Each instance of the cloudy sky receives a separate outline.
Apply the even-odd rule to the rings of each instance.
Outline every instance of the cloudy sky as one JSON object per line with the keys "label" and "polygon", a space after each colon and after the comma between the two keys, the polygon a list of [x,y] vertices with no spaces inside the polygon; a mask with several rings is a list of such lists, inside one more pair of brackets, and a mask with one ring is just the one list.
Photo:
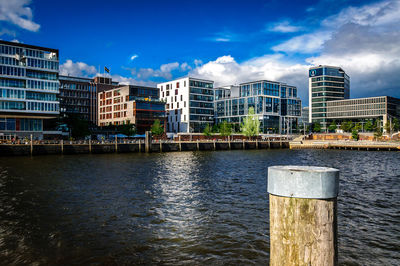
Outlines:
{"label": "cloudy sky", "polygon": [[115,0],[111,1],[39,0],[0,0],[0,39],[60,49],[61,74],[93,77],[106,66],[111,70],[111,76],[118,81],[125,83],[153,85],[160,82],[187,75],[214,80],[217,86],[235,84],[256,79],[265,79],[285,82],[298,87],[304,104],[308,105],[308,70],[310,66],[324,64],[341,66],[351,76],[351,97],[387,95],[400,97],[400,0],[369,1],[351,0],[290,1],[280,0],[261,1],[257,0],[213,0],[191,1],[180,0],[168,1],[133,1]]}

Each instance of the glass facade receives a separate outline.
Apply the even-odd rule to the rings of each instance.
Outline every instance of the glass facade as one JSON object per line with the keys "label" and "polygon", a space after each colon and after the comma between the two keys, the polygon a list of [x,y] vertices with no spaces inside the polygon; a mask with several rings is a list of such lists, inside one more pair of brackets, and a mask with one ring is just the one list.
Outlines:
{"label": "glass facade", "polygon": [[283,123],[285,119],[289,119],[294,128],[297,123],[297,119],[301,116],[301,101],[297,96],[297,88],[277,82],[263,81],[258,81],[240,84],[238,93],[235,93],[234,88],[228,93],[225,88],[215,88],[215,123],[221,123],[227,121],[235,124],[237,129],[248,113],[249,108],[254,108],[255,114],[259,116],[261,132],[266,133],[281,133],[285,131]]}
{"label": "glass facade", "polygon": [[[43,119],[54,118],[59,114],[59,102],[57,96],[59,92],[58,69],[59,69],[58,54],[57,50],[23,44],[0,41],[0,131],[15,131],[14,133],[26,131],[43,131]],[[34,117],[40,116],[39,119]],[[24,118],[19,117],[24,116]]]}
{"label": "glass facade", "polygon": [[349,99],[350,95],[350,80],[348,75],[344,71],[344,70],[338,67],[322,66],[314,67],[309,69],[309,91],[310,99],[309,103],[311,106],[310,113],[311,119],[310,123],[315,123],[317,122],[321,124],[322,129],[326,129],[331,120],[327,118],[327,104],[329,101],[333,101],[345,99]]}
{"label": "glass facade", "polygon": [[[214,83],[200,80],[189,79],[189,127],[191,132],[202,132],[207,125],[207,124],[211,125],[214,121],[214,93],[213,84]],[[222,91],[220,97],[225,93]]]}

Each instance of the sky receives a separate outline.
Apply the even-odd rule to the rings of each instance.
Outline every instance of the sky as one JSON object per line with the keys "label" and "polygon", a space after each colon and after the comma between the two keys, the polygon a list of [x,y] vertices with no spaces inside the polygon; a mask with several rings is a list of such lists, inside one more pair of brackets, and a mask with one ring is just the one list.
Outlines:
{"label": "sky", "polygon": [[189,75],[193,77],[215,80],[215,87],[263,79],[283,82],[297,87],[304,106],[308,106],[308,68],[317,65],[332,65],[342,67],[351,78],[351,98],[387,95],[400,98],[400,0],[363,1],[357,0],[309,0],[297,1],[275,0],[204,0],[200,1],[182,0],[147,1],[125,0],[101,1],[83,0],[0,0],[0,39],[59,49],[60,53],[60,73],[65,75],[91,77],[103,72],[104,66],[108,67],[112,78],[124,84],[154,85],[158,83]]}

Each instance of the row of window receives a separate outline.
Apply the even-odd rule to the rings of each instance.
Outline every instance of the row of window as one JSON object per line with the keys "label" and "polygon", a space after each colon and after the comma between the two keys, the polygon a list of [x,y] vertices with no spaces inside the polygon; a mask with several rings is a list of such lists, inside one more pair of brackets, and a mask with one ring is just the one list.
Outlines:
{"label": "row of window", "polygon": [[26,72],[26,76],[30,78],[42,79],[51,80],[58,80],[58,73],[52,73],[39,71],[31,70],[27,70]]}
{"label": "row of window", "polygon": [[0,66],[0,75],[6,75],[11,76],[24,77],[25,75],[25,69],[23,68],[16,67],[4,66]]}
{"label": "row of window", "polygon": [[21,80],[5,79],[0,79],[0,86],[3,87],[10,87],[21,88],[25,88],[25,80]]}
{"label": "row of window", "polygon": [[380,103],[378,104],[362,104],[358,105],[342,106],[332,106],[328,105],[328,111],[331,112],[351,111],[362,110],[366,110],[383,109],[383,111],[386,107],[385,103]]}
{"label": "row of window", "polygon": [[15,47],[6,45],[0,45],[0,53],[4,54],[13,55],[17,54],[21,54],[23,53],[23,49],[19,47]]}
{"label": "row of window", "polygon": [[213,88],[213,83],[209,83],[200,81],[195,81],[191,80],[190,82],[190,86],[193,87],[209,88]]}
{"label": "row of window", "polygon": [[58,70],[59,68],[59,63],[55,61],[51,61],[38,59],[27,58],[27,66],[31,67],[47,69],[54,70]]}
{"label": "row of window", "polygon": [[371,97],[373,98],[358,99],[348,100],[335,102],[329,103],[329,106],[338,106],[355,105],[365,104],[378,103],[382,103],[386,102],[386,98],[384,97]]}
{"label": "row of window", "polygon": [[339,93],[325,92],[322,92],[318,93],[312,93],[312,97],[320,97],[324,96],[339,97],[343,98],[343,93]]}
{"label": "row of window", "polygon": [[16,60],[14,57],[0,56],[0,64],[8,65],[17,66],[23,65],[21,61]]}
{"label": "row of window", "polygon": [[386,114],[384,109],[381,109],[377,110],[371,110],[357,111],[339,112],[329,112],[327,116],[328,118],[333,117],[331,118],[344,117],[351,117],[370,116],[375,116],[382,115]]}
{"label": "row of window", "polygon": [[31,80],[27,80],[27,88],[36,89],[47,90],[54,91],[58,91],[59,89],[59,83],[57,82],[43,81]]}
{"label": "row of window", "polygon": [[42,131],[42,120],[40,119],[35,119],[15,118],[0,118],[0,131]]}
{"label": "row of window", "polygon": [[24,90],[6,89],[0,89],[0,97],[4,98],[15,99],[25,99],[25,92]]}
{"label": "row of window", "polygon": [[27,102],[27,110],[34,111],[43,111],[54,112],[58,112],[59,110],[59,103],[53,103],[35,102]]}
{"label": "row of window", "polygon": [[344,83],[340,83],[328,82],[315,82],[317,83],[312,83],[312,87],[328,86],[331,87],[344,87]]}
{"label": "row of window", "polygon": [[344,78],[340,78],[330,77],[323,76],[321,77],[312,78],[312,82],[321,81],[329,81],[344,82]]}
{"label": "row of window", "polygon": [[94,85],[81,84],[69,83],[65,83],[61,80],[60,79],[61,84],[61,88],[64,89],[75,90],[92,91],[96,91],[96,86]]}
{"label": "row of window", "polygon": [[57,101],[57,97],[56,94],[41,93],[33,92],[26,92],[26,99],[28,100],[32,100],[49,101]]}
{"label": "row of window", "polygon": [[333,92],[331,91],[336,92],[342,92],[342,93],[344,92],[344,88],[338,88],[328,87],[330,88],[324,87],[320,87],[316,88],[312,88],[312,92],[319,92],[326,91]]}

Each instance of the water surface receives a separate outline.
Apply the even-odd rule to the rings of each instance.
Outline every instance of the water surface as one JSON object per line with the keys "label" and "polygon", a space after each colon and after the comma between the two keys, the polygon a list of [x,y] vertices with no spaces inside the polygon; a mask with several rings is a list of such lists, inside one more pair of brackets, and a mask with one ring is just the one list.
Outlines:
{"label": "water surface", "polygon": [[59,264],[97,265],[146,264],[174,265],[179,264],[202,265],[266,265],[269,259],[269,235],[268,198],[266,186],[268,165],[312,165],[334,167],[341,170],[338,222],[339,226],[339,261],[341,265],[400,265],[400,152],[339,151],[333,150],[255,150],[249,151],[186,152],[149,154],[74,155],[0,158],[0,264],[36,264],[40,265]]}

